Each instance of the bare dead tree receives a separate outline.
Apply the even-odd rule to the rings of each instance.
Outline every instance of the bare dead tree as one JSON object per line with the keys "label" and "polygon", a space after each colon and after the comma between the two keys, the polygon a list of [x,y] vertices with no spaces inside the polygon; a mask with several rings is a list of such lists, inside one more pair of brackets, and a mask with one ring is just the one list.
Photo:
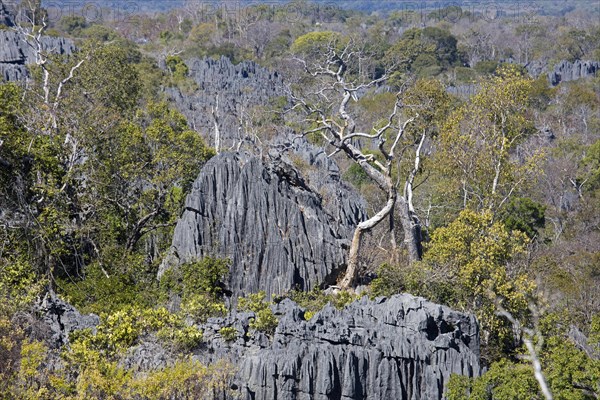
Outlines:
{"label": "bare dead tree", "polygon": [[220,152],[220,140],[219,117],[219,97],[218,93],[216,97],[215,104],[211,109],[211,113],[213,120],[214,127],[215,145],[215,150],[217,154]]}
{"label": "bare dead tree", "polygon": [[[350,101],[356,101],[363,92],[384,83],[389,77],[388,72],[377,78],[364,79],[364,74],[353,74],[351,70],[365,54],[353,40],[349,40],[345,45],[341,46],[336,41],[332,41],[327,45],[322,58],[319,62],[312,62],[299,58],[294,58],[310,76],[317,80],[316,86],[318,90],[305,96],[292,95],[294,102],[293,109],[303,110],[306,116],[304,121],[313,127],[305,131],[303,135],[318,134],[333,148],[330,157],[341,152],[360,166],[371,179],[386,195],[386,203],[377,213],[359,224],[355,229],[350,248],[348,265],[345,275],[340,283],[340,288],[349,289],[354,285],[357,275],[362,235],[371,230],[390,215],[397,204],[404,235],[404,242],[410,261],[414,262],[420,260],[420,224],[412,204],[414,179],[420,166],[421,153],[425,139],[424,135],[406,147],[406,128],[417,118],[418,114],[408,118],[404,116],[403,94],[406,88],[405,84],[396,94],[396,101],[383,127],[372,127],[370,132],[359,130],[353,112],[349,107]],[[404,181],[404,189],[400,195],[397,183],[393,176],[399,158],[413,157],[412,167]],[[367,153],[354,143],[358,138],[376,142],[380,158]],[[406,148],[413,149],[412,154]],[[314,102],[310,98],[319,99]]]}
{"label": "bare dead tree", "polygon": [[[66,84],[73,79],[75,73],[85,61],[89,59],[89,54],[81,58],[70,70],[68,75],[60,80],[53,94],[51,92],[51,71],[49,67],[49,55],[53,49],[47,49],[44,43],[43,36],[48,26],[47,15],[39,6],[36,2],[27,2],[28,9],[23,14],[24,21],[19,21],[16,25],[15,29],[20,35],[25,44],[32,49],[35,55],[35,64],[41,68],[42,72],[42,80],[43,102],[48,113],[48,122],[53,130],[57,130],[57,114],[59,106],[63,96],[63,91]],[[47,131],[49,127],[46,127],[43,131]]]}

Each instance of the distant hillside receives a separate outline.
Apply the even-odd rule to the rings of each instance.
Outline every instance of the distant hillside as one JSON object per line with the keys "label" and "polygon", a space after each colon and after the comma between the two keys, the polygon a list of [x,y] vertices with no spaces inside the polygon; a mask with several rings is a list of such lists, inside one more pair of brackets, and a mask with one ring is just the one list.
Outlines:
{"label": "distant hillside", "polygon": [[[385,13],[395,11],[405,11],[428,12],[450,6],[461,6],[466,11],[485,12],[489,13],[492,11],[501,15],[511,15],[516,13],[533,12],[548,15],[562,15],[577,8],[589,9],[598,12],[598,2],[593,0],[549,1],[527,4],[517,0],[498,0],[490,3],[484,2],[423,0],[419,1],[395,0],[314,0],[307,2],[321,5],[325,7],[334,7],[362,11],[368,13],[376,12]],[[285,0],[273,0],[267,1],[249,0],[245,1],[235,0],[150,0],[118,1],[114,2],[77,0],[67,1],[58,1],[42,0],[42,5],[51,7],[64,6],[64,10],[71,10],[86,6],[90,10],[96,6],[100,8],[118,8],[126,7],[128,11],[137,12],[151,12],[166,11],[190,4],[197,3],[206,8],[216,4],[222,7],[237,8],[259,4],[293,4],[293,2]],[[17,0],[5,0],[4,3],[17,3]],[[492,3],[494,10],[490,8]]]}

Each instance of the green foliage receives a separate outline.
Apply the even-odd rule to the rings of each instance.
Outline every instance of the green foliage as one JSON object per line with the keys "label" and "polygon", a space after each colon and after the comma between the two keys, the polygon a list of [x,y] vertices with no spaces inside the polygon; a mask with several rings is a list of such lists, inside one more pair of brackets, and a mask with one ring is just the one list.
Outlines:
{"label": "green foliage", "polygon": [[474,68],[479,74],[486,75],[490,75],[494,74],[499,67],[499,66],[498,62],[490,60],[484,60],[486,61],[481,61],[477,63],[474,67]]}
{"label": "green foliage", "polygon": [[[72,81],[69,94],[73,101],[81,101],[87,92],[86,100],[99,108],[112,108],[122,112],[133,109],[139,100],[139,80],[131,61],[131,50],[121,42],[112,42],[108,44],[101,44],[97,41],[92,39],[85,42],[77,55],[65,65],[65,69],[74,66],[85,54],[89,57],[88,62],[84,62],[78,70]],[[70,103],[69,106],[77,110],[76,104]]]}
{"label": "green foliage", "polygon": [[522,363],[514,364],[507,360],[503,360],[493,364],[487,372],[481,378],[473,379],[457,375],[452,375],[448,385],[448,390],[447,394],[448,400],[529,400],[538,396],[538,385],[533,375],[531,366]]}
{"label": "green foliage", "polygon": [[531,100],[531,104],[535,107],[541,110],[545,110],[549,105],[556,94],[557,89],[551,87],[546,77],[542,75],[533,81],[530,94]]}
{"label": "green foliage", "polygon": [[463,210],[457,219],[445,227],[439,228],[433,233],[421,266],[424,271],[422,286],[416,294],[422,294],[431,299],[476,313],[481,325],[483,346],[487,346],[488,357],[493,358],[498,357],[498,351],[509,351],[512,341],[512,330],[508,323],[497,315],[497,302],[503,300],[503,306],[517,318],[525,319],[528,314],[528,302],[535,288],[534,282],[523,272],[511,266],[525,251],[528,238],[524,233],[508,230],[502,223],[494,222],[490,211],[479,213],[468,210]]}
{"label": "green foliage", "polygon": [[596,190],[600,188],[600,139],[591,145],[586,149],[586,154],[582,161],[584,171],[580,180],[586,180],[589,182],[588,187],[590,191]]}
{"label": "green foliage", "polygon": [[471,83],[477,80],[477,74],[472,68],[464,67],[455,67],[454,70],[455,78],[458,82],[465,83]]}
{"label": "green foliage", "polygon": [[184,300],[181,305],[181,309],[184,314],[194,319],[194,320],[203,321],[210,317],[224,316],[227,312],[227,309],[222,299],[219,299],[204,293],[196,294],[191,295]]}
{"label": "green foliage", "polygon": [[500,219],[502,220],[507,229],[520,231],[526,234],[530,238],[535,238],[538,234],[538,229],[545,227],[545,206],[528,198],[515,197],[511,199],[503,208],[499,214]]}
{"label": "green foliage", "polygon": [[250,294],[245,297],[240,297],[238,301],[238,307],[240,311],[252,311],[255,315],[253,321],[250,322],[250,327],[253,329],[264,332],[268,334],[273,334],[278,322],[270,307],[272,303],[265,301],[266,294],[263,290],[262,292]]}
{"label": "green foliage", "polygon": [[233,327],[224,327],[220,328],[219,333],[224,340],[227,341],[234,341],[237,337],[238,332],[236,331],[238,330]]}
{"label": "green foliage", "polygon": [[321,56],[326,53],[329,46],[332,46],[337,49],[341,50],[348,40],[338,33],[330,31],[317,31],[313,32],[310,32],[297,38],[292,44],[290,49],[292,53],[315,57]]}
{"label": "green foliage", "polygon": [[346,291],[341,291],[337,293],[327,294],[322,290],[316,287],[310,291],[293,291],[289,293],[289,298],[305,309],[304,319],[308,320],[323,308],[328,303],[338,309],[342,309],[349,304],[358,299],[358,296]]}
{"label": "green foliage", "polygon": [[154,267],[146,271],[143,259],[137,255],[126,255],[122,263],[111,265],[111,274],[107,277],[99,264],[95,262],[88,266],[85,271],[85,279],[72,280],[67,278],[58,280],[58,287],[65,298],[83,313],[112,313],[132,305],[143,307],[149,307],[155,304],[157,292],[156,276]]}
{"label": "green foliage", "polygon": [[523,76],[519,69],[510,65],[505,65],[497,71],[497,76],[482,84],[480,91],[467,103],[455,110],[445,122],[440,133],[440,150],[436,155],[435,167],[446,180],[444,189],[462,197],[463,205],[479,209],[490,208],[495,211],[497,206],[511,196],[515,190],[524,186],[527,178],[535,175],[542,153],[535,153],[523,162],[515,162],[511,155],[517,145],[523,141],[535,131],[526,111],[529,104],[533,81]]}
{"label": "green foliage", "polygon": [[199,134],[188,129],[185,118],[179,113],[171,109],[164,103],[149,103],[146,110],[139,112],[133,120],[121,122],[114,131],[92,137],[90,145],[95,148],[94,157],[89,159],[85,165],[90,169],[86,179],[95,184],[85,195],[85,201],[97,210],[97,218],[89,221],[97,229],[101,250],[108,250],[106,257],[112,252],[111,247],[123,242],[128,251],[133,251],[140,240],[149,233],[169,232],[179,214],[183,204],[184,196],[201,165],[214,154],[211,149],[207,148]]}
{"label": "green foliage", "polygon": [[235,369],[230,363],[220,360],[208,367],[189,357],[183,357],[159,370],[153,370],[140,373],[123,368],[115,361],[107,361],[101,357],[90,358],[85,364],[74,364],[68,357],[64,360],[66,369],[51,371],[43,368],[47,355],[46,348],[38,341],[23,346],[23,361],[17,380],[11,382],[10,391],[2,394],[2,399],[50,400],[54,399],[75,400],[100,399],[147,400],[160,400],[170,398],[184,399],[209,398],[218,393],[229,396],[233,395],[230,388]]}
{"label": "green foliage", "polygon": [[[566,337],[565,324],[559,323],[563,318],[553,314],[545,316],[541,333],[546,336],[539,354],[543,373],[554,398],[564,400],[590,400],[597,397],[600,392],[600,360],[582,350]],[[448,385],[448,400],[455,400],[522,399],[543,398],[533,373],[533,369],[530,363],[526,361],[514,362],[505,359],[494,363],[482,377],[474,379],[453,375]],[[594,333],[593,328],[589,338],[593,338]]]}
{"label": "green foliage", "polygon": [[217,296],[222,295],[224,282],[229,272],[229,268],[231,261],[227,259],[219,259],[210,257],[206,257],[199,261],[185,264],[180,266],[182,272],[183,286],[183,297],[198,293],[208,293]]}
{"label": "green foliage", "polygon": [[420,135],[424,132],[432,136],[436,136],[451,110],[452,101],[444,86],[439,80],[433,79],[418,79],[406,92],[403,98],[404,103],[415,105],[407,112],[408,116],[415,118],[415,122],[407,127],[407,131],[413,135],[413,141],[418,142]]}
{"label": "green foliage", "polygon": [[423,29],[411,28],[405,31],[399,41],[392,45],[386,54],[387,63],[396,67],[396,74],[392,80],[393,83],[399,80],[405,71],[411,71],[422,77],[429,77],[437,75],[451,66],[455,65],[458,61],[457,40],[449,31],[436,27],[428,27]]}
{"label": "green foliage", "polygon": [[20,369],[15,384],[12,389],[14,397],[29,400],[48,399],[50,398],[47,387],[35,385],[36,378],[40,375],[40,373],[43,368],[43,363],[46,359],[48,348],[41,342],[31,341],[22,344],[21,351]]}
{"label": "green foliage", "polygon": [[[60,179],[59,166],[57,155],[60,151],[60,143],[49,136],[39,136],[27,131],[23,123],[22,115],[26,110],[21,99],[24,94],[21,88],[14,83],[0,84],[0,141],[1,145],[0,160],[0,189],[5,199],[22,206],[19,201],[27,200],[32,195],[31,191],[35,191],[33,179],[41,175],[51,175],[53,179]],[[20,193],[26,199],[18,199],[16,195]]]}
{"label": "green foliage", "polygon": [[88,24],[85,17],[77,15],[68,15],[61,18],[58,24],[59,29],[66,33],[70,35],[78,36],[81,32],[81,30],[87,28]]}
{"label": "green foliage", "polygon": [[353,163],[343,175],[343,179],[348,182],[355,186],[355,187],[360,189],[362,185],[370,182],[370,179],[364,170],[359,164]]}
{"label": "green foliage", "polygon": [[96,329],[95,333],[90,329],[73,332],[71,339],[72,343],[72,351],[68,356],[78,362],[85,362],[89,359],[97,356],[95,352],[100,352],[109,358],[120,354],[138,342],[139,338],[150,333],[154,333],[167,344],[171,344],[178,348],[194,348],[202,341],[202,332],[194,326],[187,325],[181,316],[169,312],[164,308],[150,309],[143,309],[136,307],[128,307],[114,313],[101,315],[102,322]]}
{"label": "green foliage", "polygon": [[[597,39],[588,30],[574,28],[570,29],[564,29],[558,39],[559,58],[562,59],[573,62],[577,60],[584,60],[588,55],[586,49],[589,48],[597,47]],[[592,44],[596,40],[596,47]]]}
{"label": "green foliage", "polygon": [[178,295],[181,299],[181,309],[184,314],[196,320],[205,321],[208,317],[223,315],[227,312],[222,299],[224,283],[229,272],[230,260],[206,257],[198,261],[184,264],[176,268],[171,268],[164,273],[160,281],[160,289],[164,299]]}
{"label": "green foliage", "polygon": [[117,32],[103,25],[94,24],[84,29],[81,30],[79,35],[81,36],[97,42],[111,42],[119,37]]}
{"label": "green foliage", "polygon": [[[386,296],[391,296],[398,293],[407,292],[415,294],[425,295],[428,294],[422,290],[427,286],[423,284],[426,280],[426,276],[420,267],[403,266],[384,263],[376,271],[377,277],[371,282],[370,289],[371,297]],[[444,295],[441,285],[435,285],[435,298],[444,299],[448,302],[451,301],[448,295]],[[429,285],[434,285],[434,282],[430,282]]]}
{"label": "green foliage", "polygon": [[0,298],[3,303],[10,307],[12,312],[25,309],[32,305],[42,292],[44,280],[39,278],[29,263],[25,260],[9,256],[9,257],[0,258]]}
{"label": "green foliage", "polygon": [[21,350],[25,335],[23,331],[11,321],[12,311],[9,302],[2,302],[0,305],[0,399],[6,399],[6,394],[11,393],[11,387],[14,383],[18,374],[21,355]]}
{"label": "green foliage", "polygon": [[131,387],[131,398],[138,396],[144,399],[155,400],[175,398],[179,399],[210,398],[216,393],[223,393],[231,395],[230,382],[235,372],[233,366],[223,361],[219,361],[207,367],[194,360],[188,359],[184,359],[160,371],[155,371],[139,377],[127,385]]}
{"label": "green foliage", "polygon": [[188,66],[184,62],[180,56],[167,56],[165,60],[167,68],[173,78],[173,81],[177,83],[183,81],[188,76],[189,70]]}

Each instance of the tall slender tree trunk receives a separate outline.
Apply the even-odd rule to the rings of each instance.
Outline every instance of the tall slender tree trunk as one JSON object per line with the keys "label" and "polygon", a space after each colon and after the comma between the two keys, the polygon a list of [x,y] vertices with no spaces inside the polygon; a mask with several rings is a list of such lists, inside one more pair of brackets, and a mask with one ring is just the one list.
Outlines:
{"label": "tall slender tree trunk", "polygon": [[376,214],[372,217],[358,224],[354,232],[349,254],[348,266],[346,270],[346,273],[340,284],[340,289],[349,289],[354,285],[358,271],[359,257],[362,239],[363,234],[369,231],[387,217],[393,209],[397,199],[397,193],[396,188],[390,185],[388,193],[388,199],[385,206]]}
{"label": "tall slender tree trunk", "polygon": [[400,218],[404,235],[404,243],[408,253],[409,261],[413,263],[421,259],[421,229],[420,224],[413,211],[411,211],[410,206],[404,197],[400,196],[398,199],[398,206]]}

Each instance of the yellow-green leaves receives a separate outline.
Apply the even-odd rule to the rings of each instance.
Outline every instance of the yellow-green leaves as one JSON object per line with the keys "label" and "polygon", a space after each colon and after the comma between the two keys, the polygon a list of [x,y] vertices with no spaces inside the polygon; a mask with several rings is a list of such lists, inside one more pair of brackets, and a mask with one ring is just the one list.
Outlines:
{"label": "yellow-green leaves", "polygon": [[465,209],[457,219],[445,227],[437,229],[433,234],[423,261],[423,266],[428,269],[435,275],[443,275],[442,279],[447,281],[453,285],[452,300],[459,306],[476,314],[480,320],[483,333],[484,342],[500,342],[511,339],[512,333],[507,323],[496,314],[497,310],[496,304],[501,301],[503,306],[517,317],[528,313],[528,302],[535,288],[534,282],[523,272],[510,266],[520,255],[525,254],[528,237],[520,231],[510,231],[498,222],[494,222],[490,210],[480,213]]}
{"label": "yellow-green leaves", "polygon": [[243,311],[251,311],[255,313],[255,317],[250,323],[250,327],[256,330],[272,334],[277,326],[278,322],[270,307],[271,303],[265,300],[266,295],[264,291],[249,295],[239,299],[239,309]]}
{"label": "yellow-green leaves", "polygon": [[44,282],[37,276],[31,265],[26,260],[9,256],[0,259],[0,301],[10,306],[12,312],[23,309],[31,305],[40,293]]}
{"label": "yellow-green leaves", "polygon": [[293,43],[291,47],[292,53],[315,56],[326,52],[331,45],[333,48],[342,49],[347,42],[349,40],[337,32],[327,31],[317,31],[308,33],[297,38]]}
{"label": "yellow-green leaves", "polygon": [[482,85],[478,93],[465,104],[450,115],[441,131],[437,166],[442,174],[452,181],[455,195],[463,196],[463,206],[471,206],[479,209],[490,208],[494,210],[503,200],[525,184],[526,178],[535,172],[535,166],[538,162],[540,155],[536,153],[520,163],[510,157],[515,148],[533,131],[533,125],[526,114],[533,80],[523,77],[519,69],[510,65],[501,67],[490,81]]}
{"label": "yellow-green leaves", "polygon": [[137,343],[143,335],[154,334],[167,345],[171,345],[176,349],[189,349],[198,345],[202,339],[202,332],[195,326],[186,324],[182,316],[178,314],[171,313],[164,308],[150,309],[141,309],[137,307],[129,307],[111,314],[101,316],[102,322],[97,328],[95,332],[90,329],[73,332],[71,336],[71,349],[65,353],[65,357],[76,364],[85,364],[112,360]]}

